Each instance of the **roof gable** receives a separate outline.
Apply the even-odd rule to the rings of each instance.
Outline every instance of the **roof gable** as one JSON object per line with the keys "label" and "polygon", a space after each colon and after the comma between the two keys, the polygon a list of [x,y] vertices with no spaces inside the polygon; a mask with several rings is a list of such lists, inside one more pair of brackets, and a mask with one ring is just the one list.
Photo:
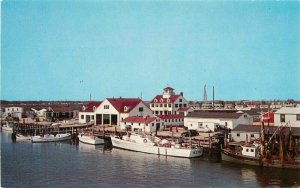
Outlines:
{"label": "roof gable", "polygon": [[94,102],[90,102],[83,106],[82,110],[79,112],[94,112],[95,111],[94,106],[96,108],[102,103],[100,102],[92,101]]}
{"label": "roof gable", "polygon": [[[127,113],[129,112],[137,106],[142,100],[138,98],[107,98],[107,99],[112,106],[120,113]],[[125,112],[125,105],[127,109]]]}

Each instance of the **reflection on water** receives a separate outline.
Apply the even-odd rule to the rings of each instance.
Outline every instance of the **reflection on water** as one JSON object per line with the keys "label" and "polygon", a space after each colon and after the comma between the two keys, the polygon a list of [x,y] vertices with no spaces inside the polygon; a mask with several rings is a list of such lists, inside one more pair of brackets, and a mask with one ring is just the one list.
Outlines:
{"label": "reflection on water", "polygon": [[28,142],[16,143],[11,143],[10,133],[2,133],[1,138],[1,156],[2,160],[1,169],[2,186],[7,187],[111,187],[160,187],[164,186],[179,187],[252,187],[279,186],[300,186],[300,171],[275,169],[262,169],[255,167],[222,163],[213,163],[201,158],[190,159],[171,157],[167,157],[141,153],[118,149],[110,149],[103,145],[73,144],[69,142],[45,143],[33,143]]}

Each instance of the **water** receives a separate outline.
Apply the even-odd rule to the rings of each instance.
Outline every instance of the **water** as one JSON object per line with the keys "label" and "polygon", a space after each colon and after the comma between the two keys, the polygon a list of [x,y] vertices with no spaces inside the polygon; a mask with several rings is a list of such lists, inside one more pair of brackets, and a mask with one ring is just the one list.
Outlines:
{"label": "water", "polygon": [[146,154],[118,149],[107,150],[102,146],[95,146],[83,144],[73,145],[69,142],[53,143],[33,143],[28,142],[12,143],[9,133],[2,132],[1,137],[1,185],[4,187],[163,187],[254,187],[277,186],[300,186],[300,170],[262,169],[256,167],[236,165],[232,165],[227,163],[214,163],[200,158],[194,159],[189,159],[169,157],[159,157],[155,155]]}

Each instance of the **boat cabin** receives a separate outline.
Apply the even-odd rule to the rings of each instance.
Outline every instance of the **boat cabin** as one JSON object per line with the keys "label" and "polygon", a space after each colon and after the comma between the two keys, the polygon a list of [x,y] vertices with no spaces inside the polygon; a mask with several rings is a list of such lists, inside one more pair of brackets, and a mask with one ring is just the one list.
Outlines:
{"label": "boat cabin", "polygon": [[252,158],[258,157],[258,147],[252,145],[250,146],[242,146],[242,155],[245,156],[250,157],[254,157]]}

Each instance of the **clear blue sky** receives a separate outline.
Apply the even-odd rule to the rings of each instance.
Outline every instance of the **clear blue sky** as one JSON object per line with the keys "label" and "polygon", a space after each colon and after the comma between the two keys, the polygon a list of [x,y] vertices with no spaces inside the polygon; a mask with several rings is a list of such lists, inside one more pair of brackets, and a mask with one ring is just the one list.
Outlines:
{"label": "clear blue sky", "polygon": [[1,100],[88,100],[91,92],[93,100],[102,100],[108,97],[139,97],[141,92],[144,100],[150,100],[168,84],[178,92],[183,91],[187,100],[203,100],[203,85],[207,85],[208,99],[212,99],[212,86],[215,86],[215,98],[220,100],[259,99],[300,99],[300,9],[299,2],[219,2],[197,1],[148,1],[144,2],[134,1],[61,1],[4,1],[2,3],[2,24],[1,91]]}

